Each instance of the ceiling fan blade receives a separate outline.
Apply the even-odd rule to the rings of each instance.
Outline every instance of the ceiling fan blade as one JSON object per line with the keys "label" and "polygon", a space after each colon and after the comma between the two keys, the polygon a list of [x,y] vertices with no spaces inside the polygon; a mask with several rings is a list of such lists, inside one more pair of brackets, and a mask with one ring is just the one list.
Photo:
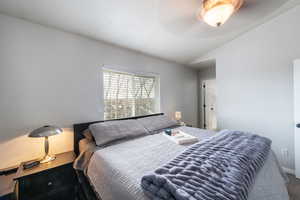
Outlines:
{"label": "ceiling fan blade", "polygon": [[256,0],[244,0],[244,2],[240,9],[241,10],[247,9],[251,9],[259,5],[257,4],[260,3]]}

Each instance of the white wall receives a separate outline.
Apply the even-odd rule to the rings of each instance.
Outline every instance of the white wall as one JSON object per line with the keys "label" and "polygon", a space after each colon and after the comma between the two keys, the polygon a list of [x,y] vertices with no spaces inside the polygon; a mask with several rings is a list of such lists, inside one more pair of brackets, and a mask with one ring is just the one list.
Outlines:
{"label": "white wall", "polygon": [[[300,6],[295,8],[243,35],[210,53],[200,59],[216,59],[217,93],[218,127],[225,128],[247,130],[267,136],[273,140],[273,148],[279,157],[283,165],[292,169],[294,168],[294,156],[293,91],[293,60],[300,57],[300,28],[299,24],[300,14]],[[286,147],[289,151],[289,162],[286,164],[280,152]]]}
{"label": "white wall", "polygon": [[[55,124],[62,127],[71,127],[73,123],[84,122],[103,119],[102,80],[101,68],[102,64],[112,65],[121,70],[152,72],[160,74],[161,104],[161,111],[170,114],[177,110],[183,111],[183,120],[194,125],[197,125],[197,75],[196,71],[177,64],[151,57],[128,50],[92,40],[76,35],[60,31],[6,16],[0,14],[0,135],[0,168],[12,165],[20,161],[43,155],[41,140],[28,139],[22,135],[33,129],[46,124]],[[67,130],[60,143],[49,147],[56,152],[72,149],[71,130]]]}

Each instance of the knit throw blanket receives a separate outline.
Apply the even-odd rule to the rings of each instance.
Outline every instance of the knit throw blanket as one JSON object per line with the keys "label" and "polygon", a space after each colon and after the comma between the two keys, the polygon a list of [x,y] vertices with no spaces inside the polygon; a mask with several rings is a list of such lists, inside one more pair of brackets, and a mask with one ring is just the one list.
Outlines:
{"label": "knit throw blanket", "polygon": [[160,168],[156,169],[153,173],[143,176],[141,182],[141,186],[148,197],[153,200],[246,200],[249,192],[255,180],[256,175],[264,163],[270,151],[271,141],[268,139],[257,135],[236,131],[223,131],[214,136],[195,144],[187,149],[174,159]]}

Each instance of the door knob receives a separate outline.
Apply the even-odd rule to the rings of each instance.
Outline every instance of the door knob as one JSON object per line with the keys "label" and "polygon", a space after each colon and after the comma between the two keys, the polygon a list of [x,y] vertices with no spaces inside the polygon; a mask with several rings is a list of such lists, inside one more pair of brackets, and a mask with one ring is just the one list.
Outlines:
{"label": "door knob", "polygon": [[298,128],[300,128],[300,123],[297,123],[296,126]]}

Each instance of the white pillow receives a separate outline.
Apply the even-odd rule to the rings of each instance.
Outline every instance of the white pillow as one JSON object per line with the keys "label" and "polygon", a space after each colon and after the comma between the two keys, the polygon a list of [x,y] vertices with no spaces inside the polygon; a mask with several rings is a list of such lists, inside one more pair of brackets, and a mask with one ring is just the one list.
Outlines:
{"label": "white pillow", "polygon": [[111,142],[121,139],[131,138],[139,136],[145,135],[148,133],[146,129],[139,123],[135,120],[118,120],[114,121],[110,121],[91,124],[89,128],[96,142],[97,146],[102,146]]}

